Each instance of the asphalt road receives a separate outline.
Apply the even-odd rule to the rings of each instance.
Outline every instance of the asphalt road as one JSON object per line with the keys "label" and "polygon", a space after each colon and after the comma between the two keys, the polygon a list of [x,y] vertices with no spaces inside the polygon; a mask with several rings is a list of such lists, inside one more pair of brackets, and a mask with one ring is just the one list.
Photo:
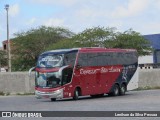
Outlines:
{"label": "asphalt road", "polygon": [[[104,97],[96,98],[92,98],[88,96],[80,98],[79,100],[75,101],[71,99],[60,100],[53,102],[47,99],[37,99],[33,96],[0,96],[0,111],[160,111],[160,90],[146,90],[144,91],[131,91],[127,92],[125,96],[110,97],[106,95]],[[122,117],[120,118],[113,117],[109,118],[105,118],[101,117],[102,118],[97,118],[93,117],[95,118],[86,118],[84,119],[91,120],[98,119],[121,120],[126,120],[130,119],[137,120],[143,120],[141,119],[149,120],[160,119],[160,118],[152,118],[148,117],[142,118],[135,117],[131,118]],[[73,120],[78,119],[83,120],[84,118],[83,117],[79,118],[65,118],[63,117],[59,118],[53,117],[55,118],[44,118],[48,120],[60,119],[64,120],[66,119]],[[5,118],[0,118],[0,120],[2,120]],[[13,120],[15,119],[16,120],[16,118],[12,118]],[[39,118],[34,118],[35,119],[39,120],[37,119]]]}

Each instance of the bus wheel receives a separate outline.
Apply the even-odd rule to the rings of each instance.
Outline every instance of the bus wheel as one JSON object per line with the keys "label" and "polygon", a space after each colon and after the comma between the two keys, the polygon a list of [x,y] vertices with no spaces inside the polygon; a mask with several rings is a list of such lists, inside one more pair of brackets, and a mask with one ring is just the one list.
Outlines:
{"label": "bus wheel", "polygon": [[77,88],[76,88],[74,92],[73,100],[74,98],[74,100],[78,100],[79,96],[79,92]]}
{"label": "bus wheel", "polygon": [[126,88],[125,84],[122,84],[120,90],[120,95],[125,95],[126,89]]}
{"label": "bus wheel", "polygon": [[56,101],[56,98],[51,98],[51,101]]}
{"label": "bus wheel", "polygon": [[118,96],[120,91],[119,88],[120,87],[116,84],[115,84],[112,92],[107,95],[112,96]]}
{"label": "bus wheel", "polygon": [[113,96],[118,96],[120,91],[119,88],[119,87],[116,83],[114,86],[113,92]]}

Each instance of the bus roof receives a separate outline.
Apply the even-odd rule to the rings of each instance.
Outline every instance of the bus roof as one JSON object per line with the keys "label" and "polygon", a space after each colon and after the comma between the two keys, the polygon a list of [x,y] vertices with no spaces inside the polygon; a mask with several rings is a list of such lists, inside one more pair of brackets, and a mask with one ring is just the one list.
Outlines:
{"label": "bus roof", "polygon": [[41,55],[50,54],[54,54],[52,53],[59,54],[63,54],[72,52],[77,51],[78,51],[78,48],[74,48],[70,49],[60,49],[48,51],[41,54]]}
{"label": "bus roof", "polygon": [[127,49],[113,48],[106,48],[94,47],[96,48],[92,47],[94,48],[80,48],[80,50],[78,51],[83,52],[126,52],[137,51],[134,49]]}
{"label": "bus roof", "polygon": [[54,54],[52,53],[59,54],[63,54],[67,53],[74,52],[78,51],[82,53],[93,52],[136,52],[136,50],[134,49],[126,49],[112,48],[107,48],[93,47],[87,47],[85,48],[78,48],[64,49],[53,50],[42,53],[41,55],[50,54]]}

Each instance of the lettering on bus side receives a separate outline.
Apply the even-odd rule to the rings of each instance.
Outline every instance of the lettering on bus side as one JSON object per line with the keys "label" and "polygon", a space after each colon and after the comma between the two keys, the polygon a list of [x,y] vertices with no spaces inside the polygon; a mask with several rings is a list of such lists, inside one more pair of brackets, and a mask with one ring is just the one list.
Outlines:
{"label": "lettering on bus side", "polygon": [[128,71],[133,70],[137,69],[136,68],[136,66],[134,65],[128,65],[130,66],[123,67],[122,75],[122,79],[126,81],[127,81],[128,78],[127,73],[128,75]]}
{"label": "lettering on bus side", "polygon": [[82,69],[84,68],[80,69],[80,74],[86,75],[89,74],[89,75],[93,74],[97,74],[98,72],[101,73],[115,72],[121,72],[120,68],[116,68],[118,67],[114,68],[113,66],[109,68],[102,67],[99,69]]}

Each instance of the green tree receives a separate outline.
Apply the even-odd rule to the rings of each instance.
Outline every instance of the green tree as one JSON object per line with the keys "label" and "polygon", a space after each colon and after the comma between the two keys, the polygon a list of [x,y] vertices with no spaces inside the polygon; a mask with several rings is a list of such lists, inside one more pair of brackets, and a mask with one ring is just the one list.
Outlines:
{"label": "green tree", "polygon": [[75,35],[71,38],[62,40],[58,42],[55,44],[51,44],[49,48],[48,47],[49,51],[51,49],[61,49],[68,48],[85,47],[96,47],[103,46],[103,42],[106,40],[112,39],[110,38],[113,36],[114,32],[114,28],[110,28],[98,27],[92,27],[94,28],[90,28],[85,30],[81,32],[76,35]]}
{"label": "green tree", "polygon": [[3,67],[7,66],[8,65],[7,60],[7,55],[6,51],[0,50],[0,68]]}
{"label": "green tree", "polygon": [[145,40],[143,36],[139,33],[130,29],[124,32],[115,32],[116,28],[112,28],[106,27],[108,28],[102,27],[92,27],[94,28],[87,29],[76,35],[71,38],[60,41],[55,44],[50,46],[49,49],[59,49],[64,48],[83,47],[99,47],[114,48],[131,49],[135,49],[138,51],[138,55],[140,56],[143,55],[147,55],[151,53],[152,49],[151,49],[149,41]]}
{"label": "green tree", "polygon": [[116,48],[131,49],[136,49],[138,53],[139,56],[146,55],[150,54],[152,50],[152,48],[150,46],[150,42],[146,40],[145,39],[141,34],[137,32],[132,30],[133,29],[130,29],[122,33],[121,32],[117,32],[114,37],[111,37],[115,39],[108,40],[104,42],[104,46],[108,48]]}
{"label": "green tree", "polygon": [[35,66],[36,61],[39,55],[43,52],[47,50],[48,46],[49,46],[52,44],[56,44],[57,42],[67,38],[71,38],[74,34],[70,31],[67,29],[62,28],[58,27],[49,27],[41,26],[41,27],[34,29],[28,30],[27,32],[23,32],[17,33],[14,35],[16,36],[12,41],[12,52],[13,56],[12,65],[13,71],[22,71],[27,70],[33,66]]}
{"label": "green tree", "polygon": [[65,49],[72,48],[76,47],[74,43],[75,43],[74,40],[73,40],[70,38],[66,39],[61,40],[54,44],[52,44],[46,49],[48,50],[61,49]]}
{"label": "green tree", "polygon": [[74,41],[74,46],[79,47],[96,47],[103,46],[104,42],[104,41],[112,39],[112,36],[113,38],[115,28],[111,28],[107,27],[109,28],[101,27],[92,27],[94,28],[87,29],[80,33],[72,37],[73,43]]}

